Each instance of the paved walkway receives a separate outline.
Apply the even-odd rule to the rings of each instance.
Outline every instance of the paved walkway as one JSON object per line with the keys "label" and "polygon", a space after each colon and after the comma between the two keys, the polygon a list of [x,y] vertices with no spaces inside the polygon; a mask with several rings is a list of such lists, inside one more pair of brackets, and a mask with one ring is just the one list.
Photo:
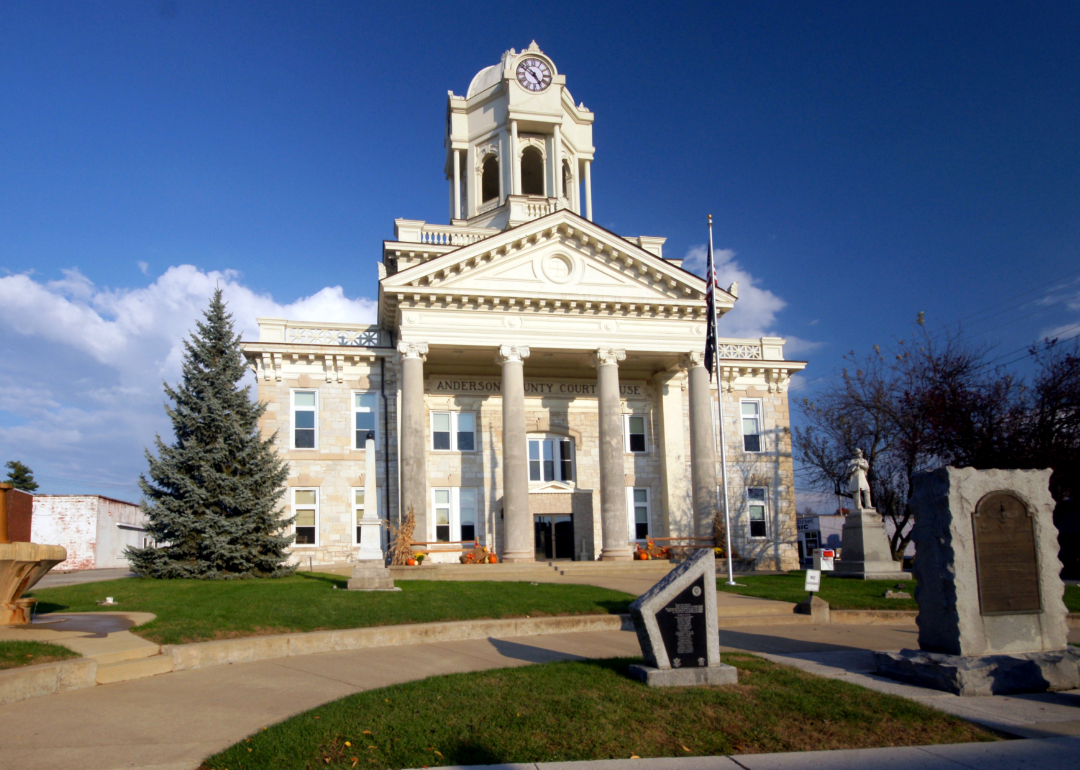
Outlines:
{"label": "paved walkway", "polygon": [[[868,770],[1036,770],[1080,770],[1080,740],[1073,738],[1056,738],[1039,740],[932,746],[748,755],[729,757],[702,757],[523,764],[486,766],[485,770],[492,768],[522,770],[820,770]],[[465,770],[461,768],[440,768],[440,770]]]}
{"label": "paved walkway", "polygon": [[33,588],[42,588],[98,582],[134,576],[128,568],[110,568],[108,569],[90,569],[63,573],[59,572],[48,572]]}
{"label": "paved walkway", "polygon": [[[70,766],[88,770],[137,767],[146,770],[191,770],[206,756],[228,746],[264,726],[348,694],[439,674],[473,671],[551,661],[641,654],[633,632],[603,632],[480,640],[337,652],[186,671],[81,690],[0,706],[0,723],[5,727],[5,764],[25,770]],[[801,666],[819,666],[818,674],[875,679],[858,672],[857,650],[896,649],[910,644],[911,626],[755,626],[722,632],[723,649],[764,653]],[[1060,735],[1063,721],[1080,724],[1080,692],[1047,696],[978,699],[993,711],[991,719],[1009,719],[1033,734]],[[851,768],[868,766],[844,757],[858,752],[829,753],[807,765],[814,755],[801,754],[771,766],[760,756],[736,758],[743,768]],[[952,767],[956,764],[930,764],[925,748],[892,757],[882,755],[881,769]],[[657,770],[687,770],[724,765],[665,765],[666,759],[644,763]],[[1019,765],[992,765],[980,759],[977,770]],[[1080,757],[1080,741],[1068,751]],[[1054,762],[1040,767],[1074,767]],[[1038,751],[1058,751],[1060,743]],[[929,690],[921,696],[941,697]],[[836,658],[813,658],[832,653]]]}

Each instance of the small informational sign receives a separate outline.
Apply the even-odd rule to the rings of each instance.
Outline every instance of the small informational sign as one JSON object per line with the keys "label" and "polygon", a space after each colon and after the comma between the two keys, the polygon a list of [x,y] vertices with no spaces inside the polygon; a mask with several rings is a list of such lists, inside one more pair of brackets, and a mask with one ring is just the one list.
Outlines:
{"label": "small informational sign", "polygon": [[807,569],[805,575],[805,590],[808,592],[816,592],[820,590],[821,580],[821,571],[817,569]]}
{"label": "small informational sign", "polygon": [[814,569],[822,571],[835,571],[835,551],[831,549],[817,549],[814,553]]}

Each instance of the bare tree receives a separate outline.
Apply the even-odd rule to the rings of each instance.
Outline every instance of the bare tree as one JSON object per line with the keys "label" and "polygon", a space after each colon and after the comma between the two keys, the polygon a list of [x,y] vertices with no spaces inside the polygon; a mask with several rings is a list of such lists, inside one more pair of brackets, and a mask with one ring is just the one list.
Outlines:
{"label": "bare tree", "polygon": [[984,351],[965,345],[957,334],[937,341],[923,330],[920,316],[920,330],[911,341],[900,341],[888,355],[875,345],[873,352],[860,360],[853,352],[844,357],[848,364],[833,383],[821,390],[816,398],[797,401],[803,425],[793,429],[793,446],[800,465],[800,477],[813,489],[849,499],[847,463],[860,448],[869,464],[867,476],[875,509],[890,523],[890,546],[894,560],[900,560],[911,539],[911,513],[907,505],[911,476],[942,463],[941,442],[936,441],[934,412],[944,402],[970,401],[981,386]]}

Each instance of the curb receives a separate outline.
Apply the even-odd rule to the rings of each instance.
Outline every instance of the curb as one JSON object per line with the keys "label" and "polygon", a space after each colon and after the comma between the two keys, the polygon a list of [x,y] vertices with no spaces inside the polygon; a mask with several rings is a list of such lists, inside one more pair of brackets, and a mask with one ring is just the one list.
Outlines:
{"label": "curb", "polygon": [[70,690],[81,689],[96,686],[97,661],[92,658],[81,658],[72,660],[41,664],[0,671],[0,705]]}
{"label": "curb", "polygon": [[162,654],[173,658],[175,671],[311,654],[368,648],[489,638],[497,638],[559,633],[624,630],[633,630],[629,615],[585,615],[551,617],[447,622],[334,630],[162,646]]}
{"label": "curb", "polygon": [[891,625],[915,625],[918,614],[918,610],[843,610],[831,609],[830,614],[830,623],[835,624]]}
{"label": "curb", "polygon": [[[464,621],[346,629],[256,637],[161,647],[161,655],[126,662],[143,663],[164,658],[172,659],[172,671],[178,671],[311,654],[368,648],[490,638],[502,638],[557,633],[634,630],[629,615],[582,615],[551,617]],[[0,671],[0,705],[98,685],[98,661],[91,657],[23,667]],[[139,676],[125,676],[124,681],[169,673],[147,669],[150,673]]]}

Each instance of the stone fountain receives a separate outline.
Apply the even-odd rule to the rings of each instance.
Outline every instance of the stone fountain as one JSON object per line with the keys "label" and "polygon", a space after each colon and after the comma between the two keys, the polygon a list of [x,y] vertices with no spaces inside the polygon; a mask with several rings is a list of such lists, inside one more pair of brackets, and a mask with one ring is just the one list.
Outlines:
{"label": "stone fountain", "polygon": [[0,626],[27,624],[30,619],[30,609],[36,600],[20,598],[53,567],[66,559],[66,549],[61,546],[36,544],[27,542],[11,542],[8,537],[7,502],[8,490],[12,489],[11,484],[0,484]]}

